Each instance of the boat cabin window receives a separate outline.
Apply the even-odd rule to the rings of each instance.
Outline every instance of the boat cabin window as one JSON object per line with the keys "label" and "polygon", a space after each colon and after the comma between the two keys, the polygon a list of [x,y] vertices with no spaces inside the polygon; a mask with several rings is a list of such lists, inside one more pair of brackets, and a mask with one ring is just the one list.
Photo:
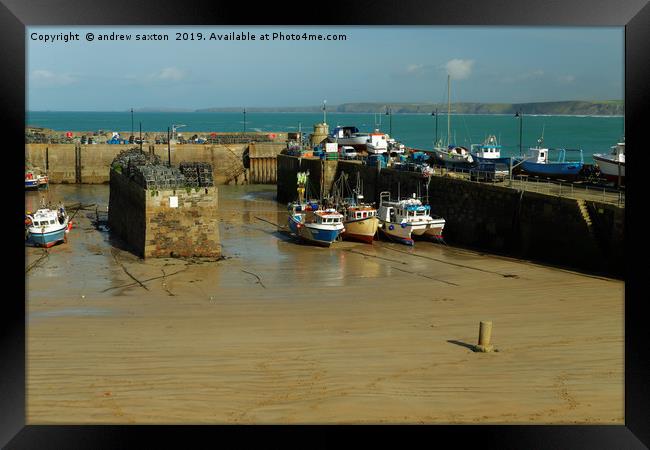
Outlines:
{"label": "boat cabin window", "polygon": [[34,226],[38,226],[41,224],[37,221],[35,221],[33,222]]}
{"label": "boat cabin window", "polygon": [[50,220],[49,222],[50,224],[54,224],[56,222],[54,220]]}

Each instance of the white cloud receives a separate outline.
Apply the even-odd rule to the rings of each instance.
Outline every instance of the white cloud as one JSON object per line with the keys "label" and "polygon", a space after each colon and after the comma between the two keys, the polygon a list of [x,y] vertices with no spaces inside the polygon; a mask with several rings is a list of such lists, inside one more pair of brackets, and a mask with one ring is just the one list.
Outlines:
{"label": "white cloud", "polygon": [[412,64],[406,67],[408,68],[406,69],[407,73],[413,73],[420,72],[424,67],[424,65],[420,64]]}
{"label": "white cloud", "polygon": [[29,78],[31,82],[38,86],[60,86],[69,85],[74,83],[79,80],[69,74],[58,74],[53,72],[49,70],[42,69],[38,69],[32,71]]}
{"label": "white cloud", "polygon": [[175,67],[167,67],[162,69],[158,72],[152,75],[152,78],[161,80],[170,81],[179,81],[186,78],[190,74],[186,71]]}
{"label": "white cloud", "polygon": [[469,77],[471,73],[474,64],[474,60],[452,59],[445,64],[444,67],[450,76],[455,79],[465,79]]}

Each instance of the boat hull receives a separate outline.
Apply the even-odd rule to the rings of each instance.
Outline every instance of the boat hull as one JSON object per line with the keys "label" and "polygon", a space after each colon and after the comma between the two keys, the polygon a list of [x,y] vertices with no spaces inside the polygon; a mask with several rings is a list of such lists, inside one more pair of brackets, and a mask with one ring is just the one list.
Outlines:
{"label": "boat hull", "polygon": [[314,224],[307,223],[307,224],[302,223],[290,216],[288,220],[289,229],[300,239],[312,244],[329,247],[339,236],[342,230],[338,229],[328,228]]}
{"label": "boat hull", "polygon": [[25,180],[25,189],[28,190],[37,190],[39,187],[39,183],[37,179],[32,179],[34,180]]}
{"label": "boat hull", "polygon": [[574,163],[535,163],[527,161],[523,161],[521,165],[522,170],[528,174],[552,178],[560,178],[568,180],[572,180],[577,179],[583,167],[583,164],[578,162]]}
{"label": "boat hull", "polygon": [[342,234],[343,239],[350,240],[359,241],[372,244],[375,234],[376,236],[379,220],[375,217],[348,221],[344,222],[345,230]]}
{"label": "boat hull", "polygon": [[401,224],[388,222],[381,222],[381,226],[379,227],[379,231],[385,236],[389,239],[407,245],[415,245],[412,236],[412,227],[409,225],[402,227]]}
{"label": "boat hull", "polygon": [[510,163],[510,157],[489,158],[477,156],[476,154],[471,154],[474,159],[474,160],[480,163],[496,163],[509,165]]}
{"label": "boat hull", "polygon": [[625,163],[616,161],[596,155],[593,155],[593,158],[598,166],[600,170],[602,176],[604,176],[607,180],[617,182],[619,177],[619,166],[620,170],[621,182],[624,183],[625,177]]}
{"label": "boat hull", "polygon": [[458,168],[467,169],[472,167],[473,163],[466,158],[459,156],[451,156],[446,153],[441,152],[435,151],[429,153],[430,155],[430,161],[437,165],[442,166],[449,168]]}
{"label": "boat hull", "polygon": [[28,236],[28,240],[32,243],[37,246],[46,247],[50,247],[61,241],[65,241],[65,234],[68,228],[67,225],[62,228],[55,230],[46,232],[34,231],[30,231]]}

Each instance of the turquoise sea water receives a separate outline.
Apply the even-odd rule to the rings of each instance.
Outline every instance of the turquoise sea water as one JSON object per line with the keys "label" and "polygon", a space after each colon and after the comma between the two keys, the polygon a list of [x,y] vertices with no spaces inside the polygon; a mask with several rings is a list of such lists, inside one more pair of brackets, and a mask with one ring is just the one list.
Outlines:
{"label": "turquoise sea water", "polygon": [[[564,116],[531,116],[523,116],[522,149],[535,145],[538,137],[544,132],[544,145],[551,148],[580,148],[584,151],[585,163],[592,163],[590,156],[594,153],[607,152],[610,147],[622,139],[624,132],[624,117]],[[385,132],[390,132],[392,116],[392,136],[409,147],[431,149],[436,133],[436,121],[434,116],[422,114],[395,114],[391,115],[366,113],[353,114],[343,113],[327,113],[327,120],[331,129],[337,125],[355,125],[362,131],[370,131],[381,122],[380,129]],[[468,147],[470,143],[481,143],[488,133],[496,135],[502,146],[502,156],[519,154],[520,119],[510,115],[451,115],[451,141]],[[168,112],[135,112],[134,119],[136,134],[141,121],[143,130],[165,132],[173,124],[184,124],[188,126],[178,129],[181,133],[218,131],[223,132],[244,131],[244,117],[242,113]],[[28,112],[26,120],[27,125],[45,127],[60,131],[87,131],[108,130],[125,131],[131,129],[131,112]],[[288,132],[297,131],[301,124],[303,132],[311,132],[314,123],[323,121],[322,113],[248,113],[246,115],[246,131],[263,131]],[[441,113],[438,117],[438,137],[445,139],[447,134],[447,116]]]}

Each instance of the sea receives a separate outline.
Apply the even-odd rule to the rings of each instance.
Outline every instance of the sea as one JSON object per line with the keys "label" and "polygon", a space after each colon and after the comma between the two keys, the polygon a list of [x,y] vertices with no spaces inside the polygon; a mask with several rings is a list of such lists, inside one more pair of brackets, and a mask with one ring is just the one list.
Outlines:
{"label": "sea", "polygon": [[[495,135],[502,146],[502,156],[520,155],[520,146],[524,152],[542,137],[544,146],[553,149],[582,149],[585,163],[594,163],[590,155],[606,152],[624,137],[624,116],[526,115],[521,118],[510,115],[464,115],[439,113],[435,116],[428,114],[333,113],[326,113],[325,119],[331,130],[336,126],[356,126],[361,131],[369,132],[379,128],[407,146],[418,149],[431,149],[436,138],[446,141],[449,133],[449,142],[467,147],[480,143],[489,135]],[[184,125],[177,130],[185,135],[200,132],[238,132],[242,131],[279,132],[311,132],[315,123],[323,122],[323,113],[271,113],[241,112],[133,112],[133,123],[130,110],[123,112],[77,112],[31,111],[27,113],[26,122],[28,126],[44,127],[63,132],[70,131],[123,131],[134,129],[136,134],[141,124],[143,131],[166,133],[173,124]],[[567,152],[567,160],[578,159],[579,152]]]}

